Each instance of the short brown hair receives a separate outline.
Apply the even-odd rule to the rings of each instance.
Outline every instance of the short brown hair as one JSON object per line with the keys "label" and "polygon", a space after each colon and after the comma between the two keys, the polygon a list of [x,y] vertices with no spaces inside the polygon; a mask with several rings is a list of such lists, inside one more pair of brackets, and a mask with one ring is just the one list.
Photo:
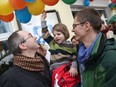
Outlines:
{"label": "short brown hair", "polygon": [[95,10],[95,9],[88,7],[87,7],[83,9],[76,14],[75,17],[77,17],[77,20],[81,23],[89,22],[95,31],[99,32],[101,28],[102,24],[101,26],[102,23],[100,13]]}
{"label": "short brown hair", "polygon": [[54,31],[58,31],[63,33],[65,37],[66,40],[70,37],[69,32],[67,26],[61,23],[56,24],[53,28],[52,33]]}
{"label": "short brown hair", "polygon": [[20,50],[19,45],[23,40],[24,42],[24,38],[20,35],[19,34],[18,32],[22,30],[18,30],[14,32],[9,36],[9,37],[7,41],[7,45],[10,52],[14,54],[12,55],[16,55],[21,53],[21,48]]}

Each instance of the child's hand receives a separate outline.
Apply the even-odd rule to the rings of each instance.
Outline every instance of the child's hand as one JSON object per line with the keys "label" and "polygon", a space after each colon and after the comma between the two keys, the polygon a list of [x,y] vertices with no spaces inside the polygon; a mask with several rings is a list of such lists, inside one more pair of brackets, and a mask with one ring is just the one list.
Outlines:
{"label": "child's hand", "polygon": [[70,68],[69,72],[70,76],[74,77],[78,75],[78,72],[76,68]]}
{"label": "child's hand", "polygon": [[41,21],[44,21],[46,19],[47,15],[45,11],[43,11],[41,17]]}

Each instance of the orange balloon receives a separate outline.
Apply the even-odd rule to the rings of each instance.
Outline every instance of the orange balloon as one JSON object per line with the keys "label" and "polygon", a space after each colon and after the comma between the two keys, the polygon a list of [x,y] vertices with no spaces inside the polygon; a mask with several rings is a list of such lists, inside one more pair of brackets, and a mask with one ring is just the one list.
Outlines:
{"label": "orange balloon", "polygon": [[43,3],[47,5],[52,6],[58,3],[59,0],[42,0]]}
{"label": "orange balloon", "polygon": [[10,3],[12,7],[16,10],[21,10],[22,9],[26,6],[26,2],[23,0],[9,0]]}
{"label": "orange balloon", "polygon": [[5,22],[9,22],[13,20],[14,16],[14,13],[12,13],[10,14],[5,16],[1,16],[0,14],[0,19]]}
{"label": "orange balloon", "polygon": [[29,13],[33,15],[37,15],[41,14],[41,13],[44,9],[45,8],[45,4],[40,0],[36,0],[35,2],[28,3],[27,1],[27,5],[28,11],[31,12]]}

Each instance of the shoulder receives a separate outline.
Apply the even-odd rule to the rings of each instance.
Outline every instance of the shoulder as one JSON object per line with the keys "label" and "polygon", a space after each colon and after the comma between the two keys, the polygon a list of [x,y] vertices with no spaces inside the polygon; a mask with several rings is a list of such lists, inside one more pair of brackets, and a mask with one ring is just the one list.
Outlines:
{"label": "shoulder", "polygon": [[71,47],[72,49],[73,45],[71,41],[65,41],[60,45],[63,45],[65,47],[69,47],[70,48]]}
{"label": "shoulder", "polygon": [[102,62],[102,63],[106,65],[106,64],[109,65],[113,65],[111,64],[116,65],[116,42],[113,38],[109,40],[108,39],[105,45],[105,47],[102,57],[103,57]]}
{"label": "shoulder", "polygon": [[[35,73],[29,74],[28,75],[28,71],[26,71],[18,67],[12,67],[12,68],[5,72],[0,78],[0,84],[1,84],[0,87],[1,87],[1,85],[8,85],[6,84],[11,85],[6,87],[16,87],[18,86],[17,85],[21,87],[45,87],[45,85],[38,79],[37,79],[34,77]],[[15,84],[16,86],[14,86]],[[12,85],[13,83],[13,86]]]}
{"label": "shoulder", "polygon": [[[0,87],[1,87],[2,84],[2,87],[3,87],[4,84],[5,86],[6,87],[10,87],[14,86],[12,87],[16,87],[16,80],[14,78],[16,74],[17,74],[15,70],[11,67],[10,69],[9,69],[0,76]],[[12,85],[12,86],[11,86],[11,85]]]}
{"label": "shoulder", "polygon": [[14,76],[14,75],[17,71],[12,67],[10,68],[0,76],[3,77],[9,77],[7,78],[12,77]]}
{"label": "shoulder", "polygon": [[105,48],[105,52],[109,51],[107,52],[116,51],[116,40],[113,38],[109,39],[106,40]]}
{"label": "shoulder", "polygon": [[7,80],[13,80],[14,78],[14,81],[16,77],[17,79],[17,75],[21,74],[20,70],[15,67],[12,67],[9,69],[1,75],[0,80],[2,79]]}
{"label": "shoulder", "polygon": [[67,40],[62,43],[64,44],[72,44],[72,42]]}

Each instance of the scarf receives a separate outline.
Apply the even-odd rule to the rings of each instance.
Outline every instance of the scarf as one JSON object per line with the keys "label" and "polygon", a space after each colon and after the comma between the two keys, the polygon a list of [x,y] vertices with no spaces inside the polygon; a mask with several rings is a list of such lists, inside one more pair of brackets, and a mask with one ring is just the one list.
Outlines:
{"label": "scarf", "polygon": [[[85,47],[83,43],[82,43],[79,45],[78,58],[77,58],[79,62],[79,63],[83,63],[84,61],[88,59],[91,54],[96,53],[91,51],[95,51],[92,49],[96,47],[94,46],[97,46],[98,49],[98,44],[99,44],[101,36],[101,34],[102,36],[101,31],[96,37],[92,43],[88,48]],[[96,49],[96,51],[97,51],[97,50]],[[96,45],[96,44],[97,44],[97,45]]]}
{"label": "scarf", "polygon": [[13,64],[22,68],[26,70],[39,72],[44,75],[44,64],[41,58],[36,58],[28,57],[23,55],[19,55],[19,54],[15,56],[13,60]]}

